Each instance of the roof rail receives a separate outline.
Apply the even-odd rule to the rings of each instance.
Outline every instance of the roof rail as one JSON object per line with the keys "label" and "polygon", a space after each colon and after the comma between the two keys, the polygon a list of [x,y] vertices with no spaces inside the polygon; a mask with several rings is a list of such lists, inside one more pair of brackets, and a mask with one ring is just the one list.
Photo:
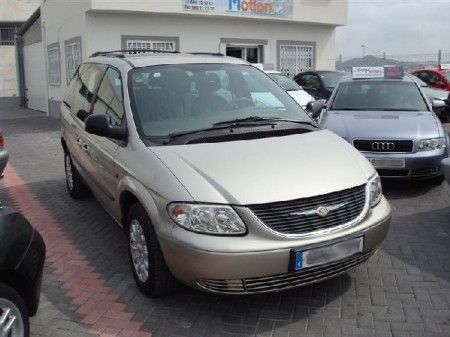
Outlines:
{"label": "roof rail", "polygon": [[89,57],[107,56],[118,57],[122,58],[125,57],[125,54],[130,54],[135,55],[135,54],[156,53],[170,53],[177,54],[180,52],[176,51],[169,51],[150,49],[122,49],[122,50],[100,51],[94,53]]}
{"label": "roof rail", "polygon": [[189,54],[194,55],[202,55],[219,56],[221,57],[226,56],[222,53],[218,52],[214,53],[216,52],[189,52]]}

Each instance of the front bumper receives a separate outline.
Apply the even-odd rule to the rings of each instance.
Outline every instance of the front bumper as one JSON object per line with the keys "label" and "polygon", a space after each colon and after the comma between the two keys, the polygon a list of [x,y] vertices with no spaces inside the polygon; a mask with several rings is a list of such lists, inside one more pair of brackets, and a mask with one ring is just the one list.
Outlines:
{"label": "front bumper", "polygon": [[442,176],[443,172],[442,173],[441,163],[444,158],[447,157],[447,149],[443,150],[438,150],[410,153],[385,153],[363,152],[361,153],[368,159],[405,159],[405,167],[403,168],[378,167],[376,168],[380,176],[384,178],[409,179],[427,179]]}
{"label": "front bumper", "polygon": [[[297,238],[278,236],[262,226],[253,226],[251,218],[240,213],[249,228],[249,232],[246,236],[238,237],[218,237],[195,234],[175,226],[171,237],[165,238],[160,238],[161,247],[167,264],[175,278],[187,285],[208,292],[234,294],[243,294],[276,291],[304,285],[320,281],[343,273],[366,260],[373,254],[386,236],[389,228],[391,211],[388,202],[383,198],[379,205],[372,209],[362,221],[354,226],[341,229],[320,235]],[[292,273],[289,268],[291,249],[307,250],[322,247],[361,236],[365,237],[363,252],[342,260],[327,264],[303,269],[299,272]]]}

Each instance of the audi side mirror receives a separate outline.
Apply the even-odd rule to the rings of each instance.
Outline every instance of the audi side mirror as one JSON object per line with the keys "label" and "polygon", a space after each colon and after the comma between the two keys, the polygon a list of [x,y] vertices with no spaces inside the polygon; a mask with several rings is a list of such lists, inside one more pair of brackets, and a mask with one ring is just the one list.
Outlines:
{"label": "audi side mirror", "polygon": [[307,112],[311,117],[312,118],[316,120],[319,118],[322,112],[322,111],[326,105],[326,100],[322,99],[321,100],[313,101],[309,102],[306,107],[306,110]]}
{"label": "audi side mirror", "polygon": [[126,140],[128,136],[128,132],[126,127],[122,126],[112,126],[111,121],[109,116],[105,115],[97,114],[99,115],[92,115],[87,118],[85,122],[85,128],[86,132],[102,137],[112,138],[118,140]]}

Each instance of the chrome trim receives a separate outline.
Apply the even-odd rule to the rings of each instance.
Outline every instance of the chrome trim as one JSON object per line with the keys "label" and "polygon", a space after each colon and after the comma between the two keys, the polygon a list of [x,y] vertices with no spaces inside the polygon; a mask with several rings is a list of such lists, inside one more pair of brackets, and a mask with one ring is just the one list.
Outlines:
{"label": "chrome trim", "polygon": [[[417,140],[411,139],[390,139],[385,141],[385,142],[406,141],[411,141],[412,143],[412,147],[411,151],[366,151],[357,149],[360,152],[364,153],[385,154],[408,154],[415,153],[417,152],[416,148]],[[360,138],[356,138],[358,139],[352,139],[351,143],[354,148],[355,146],[355,150],[356,148],[354,142],[359,140],[366,141],[372,141],[375,139]]]}
{"label": "chrome trim", "polygon": [[[370,209],[370,184],[366,182],[365,189],[365,204],[363,209],[358,217],[351,221],[346,223],[339,226],[329,228],[311,232],[299,234],[287,234],[275,231],[264,223],[250,208],[246,207],[246,209],[257,222],[274,235],[285,238],[298,238],[311,237],[323,235],[335,232],[351,227],[360,222],[365,218],[368,213]],[[338,190],[334,192],[339,192]]]}
{"label": "chrome trim", "polygon": [[350,203],[348,202],[343,202],[328,206],[322,205],[315,209],[312,209],[301,212],[293,212],[288,215],[292,216],[301,216],[318,215],[324,218],[328,216],[330,212],[337,210],[338,210]]}

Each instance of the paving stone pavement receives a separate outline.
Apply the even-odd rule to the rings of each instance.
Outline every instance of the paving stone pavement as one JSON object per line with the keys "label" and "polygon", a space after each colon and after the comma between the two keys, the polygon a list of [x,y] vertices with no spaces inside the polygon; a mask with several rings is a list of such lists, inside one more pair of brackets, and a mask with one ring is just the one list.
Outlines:
{"label": "paving stone pavement", "polygon": [[[43,230],[49,250],[45,271],[40,310],[32,320],[32,337],[83,336],[225,337],[264,336],[280,337],[313,336],[441,336],[450,336],[450,187],[445,183],[437,187],[424,183],[384,182],[385,193],[393,208],[392,227],[387,239],[373,259],[341,277],[314,285],[279,293],[238,297],[210,295],[184,288],[168,298],[154,300],[144,297],[135,287],[128,260],[126,242],[122,229],[116,225],[93,198],[75,202],[67,195],[64,177],[63,159],[59,138],[59,122],[47,118],[41,113],[4,104],[0,102],[0,126],[3,130],[11,157],[10,166],[1,184],[0,199],[4,204],[14,205],[25,212],[32,223]],[[106,303],[113,306],[110,312],[91,298],[97,293],[107,294]],[[86,278],[77,273],[68,273],[74,265],[86,271]],[[90,281],[90,286],[80,287],[78,282]],[[83,304],[92,303],[89,311]],[[61,252],[60,246],[66,247],[66,251]]]}

